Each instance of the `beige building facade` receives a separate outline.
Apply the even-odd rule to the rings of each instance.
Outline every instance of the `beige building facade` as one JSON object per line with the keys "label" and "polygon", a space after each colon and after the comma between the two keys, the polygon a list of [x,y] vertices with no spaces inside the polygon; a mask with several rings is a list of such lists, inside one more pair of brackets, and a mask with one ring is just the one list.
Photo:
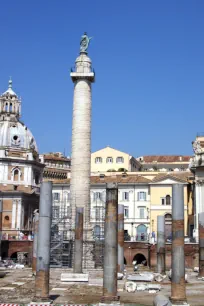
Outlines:
{"label": "beige building facade", "polygon": [[117,150],[108,146],[107,147],[92,153],[91,156],[91,171],[92,173],[97,172],[107,172],[107,171],[111,172],[120,171],[118,172],[133,171],[139,171],[140,167],[140,163],[132,156],[127,153]]}
{"label": "beige building facade", "polygon": [[[161,215],[165,215],[166,233],[166,239],[171,239],[172,205],[172,188],[173,184],[182,184],[184,188],[184,201],[185,223],[185,236],[189,235],[188,218],[188,207],[191,196],[191,190],[189,182],[189,172],[175,174],[169,173],[165,174],[155,173],[154,176],[149,176],[148,173],[122,173],[124,174],[117,173],[114,175],[104,175],[98,174],[91,177],[90,206],[89,205],[90,215],[90,222],[96,237],[100,229],[99,221],[103,223],[105,203],[106,199],[106,184],[110,182],[114,182],[118,184],[118,203],[124,205],[125,239],[133,241],[147,241],[152,242],[152,236],[156,238],[157,226],[157,216]],[[56,180],[53,184],[53,205],[59,216],[62,215],[61,211],[67,211],[72,209],[70,202],[70,180],[65,180],[62,182]],[[103,226],[101,226],[101,231],[103,231]],[[101,232],[99,236],[104,236]]]}

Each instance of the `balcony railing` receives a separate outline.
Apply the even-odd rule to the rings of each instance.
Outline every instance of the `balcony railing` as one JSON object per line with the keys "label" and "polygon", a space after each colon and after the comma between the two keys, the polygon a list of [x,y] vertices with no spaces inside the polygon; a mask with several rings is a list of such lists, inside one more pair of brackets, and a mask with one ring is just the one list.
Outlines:
{"label": "balcony railing", "polygon": [[9,230],[3,230],[2,233],[2,241],[9,241],[13,240],[18,241],[31,241],[33,240],[33,236],[32,231],[22,230],[11,230],[7,229]]}

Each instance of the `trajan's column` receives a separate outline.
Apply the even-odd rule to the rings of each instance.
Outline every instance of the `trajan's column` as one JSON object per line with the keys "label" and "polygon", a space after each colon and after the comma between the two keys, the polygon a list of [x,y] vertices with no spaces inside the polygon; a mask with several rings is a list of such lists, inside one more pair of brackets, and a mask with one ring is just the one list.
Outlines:
{"label": "trajan's column", "polygon": [[91,148],[91,114],[92,94],[91,83],[93,83],[96,78],[91,66],[91,60],[87,55],[87,51],[90,39],[85,32],[81,38],[80,45],[80,53],[75,62],[75,69],[70,74],[72,80],[74,84],[73,111],[72,134],[71,172],[71,177],[70,188],[71,198],[72,216],[72,220],[75,220],[75,215],[76,207],[84,207],[84,222],[89,222],[90,190],[90,182]]}

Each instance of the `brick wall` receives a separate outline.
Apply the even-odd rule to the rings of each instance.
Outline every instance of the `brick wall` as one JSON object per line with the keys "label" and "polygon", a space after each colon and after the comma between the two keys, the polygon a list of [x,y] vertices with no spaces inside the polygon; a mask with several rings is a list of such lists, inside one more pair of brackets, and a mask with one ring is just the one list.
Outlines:
{"label": "brick wall", "polygon": [[[151,245],[147,243],[135,242],[125,242],[124,245],[124,255],[127,265],[132,266],[132,262],[134,258],[135,255],[140,254],[144,255],[147,261],[147,264],[153,269],[155,269],[157,264],[157,258],[156,245]],[[192,243],[193,244],[188,243],[190,244],[185,244],[185,264],[186,268],[194,268],[195,266],[199,266],[198,262],[199,260],[199,248],[198,244]],[[167,269],[171,269],[171,244],[166,244],[166,265]]]}

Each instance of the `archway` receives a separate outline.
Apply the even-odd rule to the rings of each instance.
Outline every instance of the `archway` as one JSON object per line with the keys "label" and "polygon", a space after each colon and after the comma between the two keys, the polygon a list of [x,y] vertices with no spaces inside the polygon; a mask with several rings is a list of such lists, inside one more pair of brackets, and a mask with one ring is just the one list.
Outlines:
{"label": "archway", "polygon": [[135,260],[137,265],[140,264],[144,264],[142,265],[147,266],[147,260],[145,256],[143,254],[139,253],[135,255],[133,259],[134,262]]}
{"label": "archway", "polygon": [[17,261],[17,252],[16,252],[12,253],[12,255],[10,257],[12,260]]}

